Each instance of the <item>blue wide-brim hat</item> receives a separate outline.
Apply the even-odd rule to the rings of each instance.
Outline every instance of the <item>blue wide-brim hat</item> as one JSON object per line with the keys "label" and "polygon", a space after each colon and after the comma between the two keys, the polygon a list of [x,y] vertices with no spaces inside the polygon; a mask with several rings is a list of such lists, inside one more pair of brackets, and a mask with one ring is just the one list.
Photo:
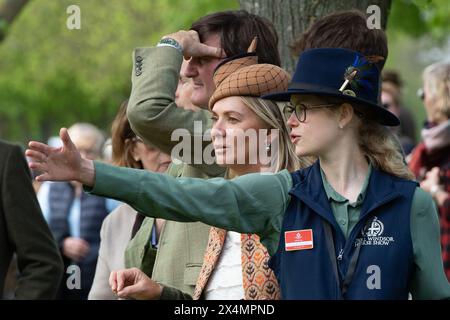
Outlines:
{"label": "blue wide-brim hat", "polygon": [[261,98],[279,101],[289,101],[292,95],[303,95],[310,94],[331,97],[351,103],[353,107],[367,118],[386,126],[396,126],[400,124],[399,119],[393,114],[379,104],[380,80],[380,63],[384,58],[376,56],[365,56],[358,52],[340,48],[322,48],[306,50],[300,55],[295,72],[287,91],[265,95]]}

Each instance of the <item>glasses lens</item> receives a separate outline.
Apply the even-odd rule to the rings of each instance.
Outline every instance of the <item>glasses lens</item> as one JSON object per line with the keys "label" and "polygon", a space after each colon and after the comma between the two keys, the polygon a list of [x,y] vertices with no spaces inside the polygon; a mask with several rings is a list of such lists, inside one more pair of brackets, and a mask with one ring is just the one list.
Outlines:
{"label": "glasses lens", "polygon": [[299,104],[295,106],[295,110],[297,117],[300,122],[304,122],[306,119],[306,106],[302,104]]}
{"label": "glasses lens", "polygon": [[289,104],[290,105],[286,105],[283,109],[283,113],[286,120],[288,120],[292,114],[294,110],[294,107],[293,106]]}

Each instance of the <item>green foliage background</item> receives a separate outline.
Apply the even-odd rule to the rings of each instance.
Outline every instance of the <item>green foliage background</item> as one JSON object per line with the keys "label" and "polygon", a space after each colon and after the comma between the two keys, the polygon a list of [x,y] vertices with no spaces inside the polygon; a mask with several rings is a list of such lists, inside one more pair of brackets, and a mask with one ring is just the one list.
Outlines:
{"label": "green foliage background", "polygon": [[399,72],[404,82],[403,95],[403,105],[410,109],[415,117],[417,138],[420,139],[420,131],[426,118],[425,110],[421,100],[416,96],[417,89],[422,87],[422,72],[425,67],[435,62],[443,60],[450,61],[450,0],[393,0],[387,26],[389,53],[385,69],[392,69]]}
{"label": "green foliage background", "polygon": [[[208,13],[221,10],[240,8],[237,0],[79,0],[30,0],[18,18],[14,21],[5,40],[0,43],[0,137],[25,144],[29,139],[45,140],[50,136],[56,134],[61,126],[68,126],[79,121],[90,121],[107,132],[120,103],[129,96],[132,65],[131,54],[134,47],[154,45],[162,35],[182,28],[187,29],[193,21]],[[422,104],[416,97],[415,92],[421,85],[421,72],[425,66],[440,59],[448,52],[450,29],[450,0],[393,0],[387,30],[390,53],[385,67],[400,71],[405,81],[404,102],[416,114],[419,129],[425,116]],[[67,7],[73,3],[81,7],[81,30],[67,30]],[[441,55],[430,54],[440,49]]]}
{"label": "green foliage background", "polygon": [[[227,0],[198,0],[194,1],[166,0],[95,0],[34,0],[29,2],[20,15],[14,22],[6,39],[0,45],[0,138],[24,143],[31,139],[46,140],[49,136],[57,134],[60,126],[69,126],[75,122],[86,121],[93,123],[108,132],[110,124],[121,102],[129,96],[132,65],[131,54],[134,47],[154,45],[163,34],[182,29],[188,29],[191,23],[205,14],[221,10],[239,8],[238,2]],[[70,30],[66,28],[67,7],[73,4],[79,5],[81,9],[81,30]]]}

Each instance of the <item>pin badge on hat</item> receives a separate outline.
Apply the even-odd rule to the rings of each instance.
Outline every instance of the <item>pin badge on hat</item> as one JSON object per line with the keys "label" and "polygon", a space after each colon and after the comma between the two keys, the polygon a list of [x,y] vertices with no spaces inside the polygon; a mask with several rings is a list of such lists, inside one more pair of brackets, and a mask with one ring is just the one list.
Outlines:
{"label": "pin badge on hat", "polygon": [[385,59],[380,56],[371,55],[373,56],[365,56],[361,57],[357,55],[352,65],[347,68],[344,74],[344,82],[340,88],[339,91],[346,95],[356,97],[356,93],[350,89],[346,89],[349,84],[354,88],[360,86],[370,86],[370,83],[364,80],[364,77],[374,71],[371,70],[373,64]]}

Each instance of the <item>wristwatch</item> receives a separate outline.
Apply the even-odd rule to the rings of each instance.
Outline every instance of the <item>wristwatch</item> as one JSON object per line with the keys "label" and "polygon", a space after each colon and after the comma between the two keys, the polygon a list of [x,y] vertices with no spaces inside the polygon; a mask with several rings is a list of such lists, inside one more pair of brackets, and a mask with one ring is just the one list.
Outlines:
{"label": "wristwatch", "polygon": [[157,47],[166,46],[172,47],[176,49],[182,54],[183,54],[183,49],[182,47],[175,39],[171,38],[163,38],[158,42]]}

